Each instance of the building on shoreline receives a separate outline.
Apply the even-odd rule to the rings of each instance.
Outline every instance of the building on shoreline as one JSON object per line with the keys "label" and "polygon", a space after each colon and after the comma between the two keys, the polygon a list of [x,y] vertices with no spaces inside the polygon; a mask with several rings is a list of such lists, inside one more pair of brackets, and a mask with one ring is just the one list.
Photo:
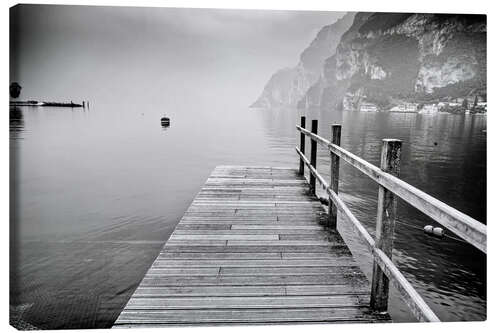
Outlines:
{"label": "building on shoreline", "polygon": [[389,111],[389,112],[393,112],[412,113],[416,113],[417,111],[418,104],[416,103],[402,103],[392,107]]}
{"label": "building on shoreline", "polygon": [[437,114],[439,110],[438,104],[425,104],[419,112],[421,114]]}
{"label": "building on shoreline", "polygon": [[360,103],[359,110],[361,112],[375,112],[379,111],[377,106],[375,104],[371,103],[362,103],[361,105]]}

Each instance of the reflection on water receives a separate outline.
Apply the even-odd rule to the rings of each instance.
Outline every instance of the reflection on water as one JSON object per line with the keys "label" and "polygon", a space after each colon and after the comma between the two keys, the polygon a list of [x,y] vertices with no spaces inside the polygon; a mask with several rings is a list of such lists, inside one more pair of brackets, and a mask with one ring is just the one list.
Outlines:
{"label": "reflection on water", "polygon": [[18,135],[23,131],[24,125],[23,115],[22,111],[19,107],[13,106],[12,105],[9,109],[10,116],[9,120],[10,132],[10,138],[13,139],[18,139],[19,137]]}
{"label": "reflection on water", "polygon": [[[298,110],[249,110],[244,107],[186,107],[169,115],[175,126],[162,128],[159,120],[163,110],[125,105],[99,105],[95,102],[91,111],[31,108],[12,109],[10,113],[11,181],[11,247],[11,316],[41,328],[76,328],[109,327],[116,318],[180,218],[214,167],[221,164],[298,166],[298,159],[294,150],[298,137],[295,127],[300,115]],[[374,164],[378,164],[381,138],[391,137],[403,139],[401,178],[479,220],[486,223],[486,118],[472,116],[323,112],[308,109],[306,118],[319,120],[319,135],[330,137],[330,124],[342,123],[342,146]],[[421,229],[432,222],[406,204],[399,204],[394,261],[442,320],[479,320],[485,318],[486,296],[485,289],[486,256],[467,244],[451,239],[439,240],[425,236]],[[374,232],[377,192],[375,184],[348,165],[341,164],[340,194],[370,233]],[[347,225],[341,221],[340,228],[367,276],[371,274],[371,259]],[[412,320],[405,306],[393,292],[390,311],[396,321]],[[329,154],[321,149],[317,154],[320,173],[328,177]]]}

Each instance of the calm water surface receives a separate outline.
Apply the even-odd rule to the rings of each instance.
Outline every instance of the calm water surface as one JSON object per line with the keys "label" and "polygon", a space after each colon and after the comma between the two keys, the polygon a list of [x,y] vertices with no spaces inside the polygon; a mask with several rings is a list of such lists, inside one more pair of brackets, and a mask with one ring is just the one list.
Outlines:
{"label": "calm water surface", "polygon": [[[194,102],[168,111],[173,123],[169,129],[161,128],[159,119],[165,111],[159,105],[94,103],[89,110],[57,108],[21,108],[10,111],[11,192],[11,315],[41,328],[85,328],[110,327],[139,283],[178,221],[215,166],[222,164],[265,165],[297,167],[298,161],[294,149],[298,136],[294,127],[300,115],[298,110],[250,110],[244,105],[198,105]],[[319,119],[319,134],[329,138],[331,123],[342,123],[342,146],[378,166],[381,138],[391,137],[403,140],[401,178],[482,222],[486,222],[486,117],[473,116],[322,112],[311,110],[306,112],[308,119]],[[402,202],[399,206],[394,261],[442,320],[484,320],[486,310],[486,257],[473,247],[454,239],[437,240],[424,235],[422,227],[433,222]],[[377,186],[348,165],[341,164],[340,194],[370,232],[374,233],[377,193]],[[348,225],[340,221],[340,229],[367,275],[371,275],[371,259]],[[395,291],[391,293],[390,312],[396,322],[413,320]],[[329,153],[319,150],[319,170],[328,177]]]}

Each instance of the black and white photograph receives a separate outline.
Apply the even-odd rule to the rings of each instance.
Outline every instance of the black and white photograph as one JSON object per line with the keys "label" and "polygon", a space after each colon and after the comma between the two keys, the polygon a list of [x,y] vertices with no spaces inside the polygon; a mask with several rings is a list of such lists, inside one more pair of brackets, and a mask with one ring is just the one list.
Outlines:
{"label": "black and white photograph", "polygon": [[[8,144],[8,224],[8,269],[9,325],[18,330],[143,328],[275,325],[280,328],[301,325],[363,324],[357,331],[400,323],[435,322],[483,322],[494,318],[487,315],[487,144],[489,110],[487,84],[487,38],[490,13],[483,7],[466,13],[457,6],[444,11],[356,10],[331,4],[327,10],[284,8],[214,8],[164,6],[142,6],[139,0],[136,6],[101,6],[94,4],[9,4],[9,79]],[[332,326],[346,330],[351,326]]]}

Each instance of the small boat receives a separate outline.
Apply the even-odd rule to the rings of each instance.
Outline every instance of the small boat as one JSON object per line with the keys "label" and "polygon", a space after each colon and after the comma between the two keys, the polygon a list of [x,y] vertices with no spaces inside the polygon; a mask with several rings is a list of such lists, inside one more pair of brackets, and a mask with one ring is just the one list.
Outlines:
{"label": "small boat", "polygon": [[68,107],[72,108],[79,107],[83,107],[83,105],[82,104],[74,103],[72,100],[70,103],[62,102],[40,102],[42,103],[41,106],[61,107]]}
{"label": "small boat", "polygon": [[166,127],[170,126],[170,118],[166,117],[162,117],[161,120],[161,125],[164,127]]}

